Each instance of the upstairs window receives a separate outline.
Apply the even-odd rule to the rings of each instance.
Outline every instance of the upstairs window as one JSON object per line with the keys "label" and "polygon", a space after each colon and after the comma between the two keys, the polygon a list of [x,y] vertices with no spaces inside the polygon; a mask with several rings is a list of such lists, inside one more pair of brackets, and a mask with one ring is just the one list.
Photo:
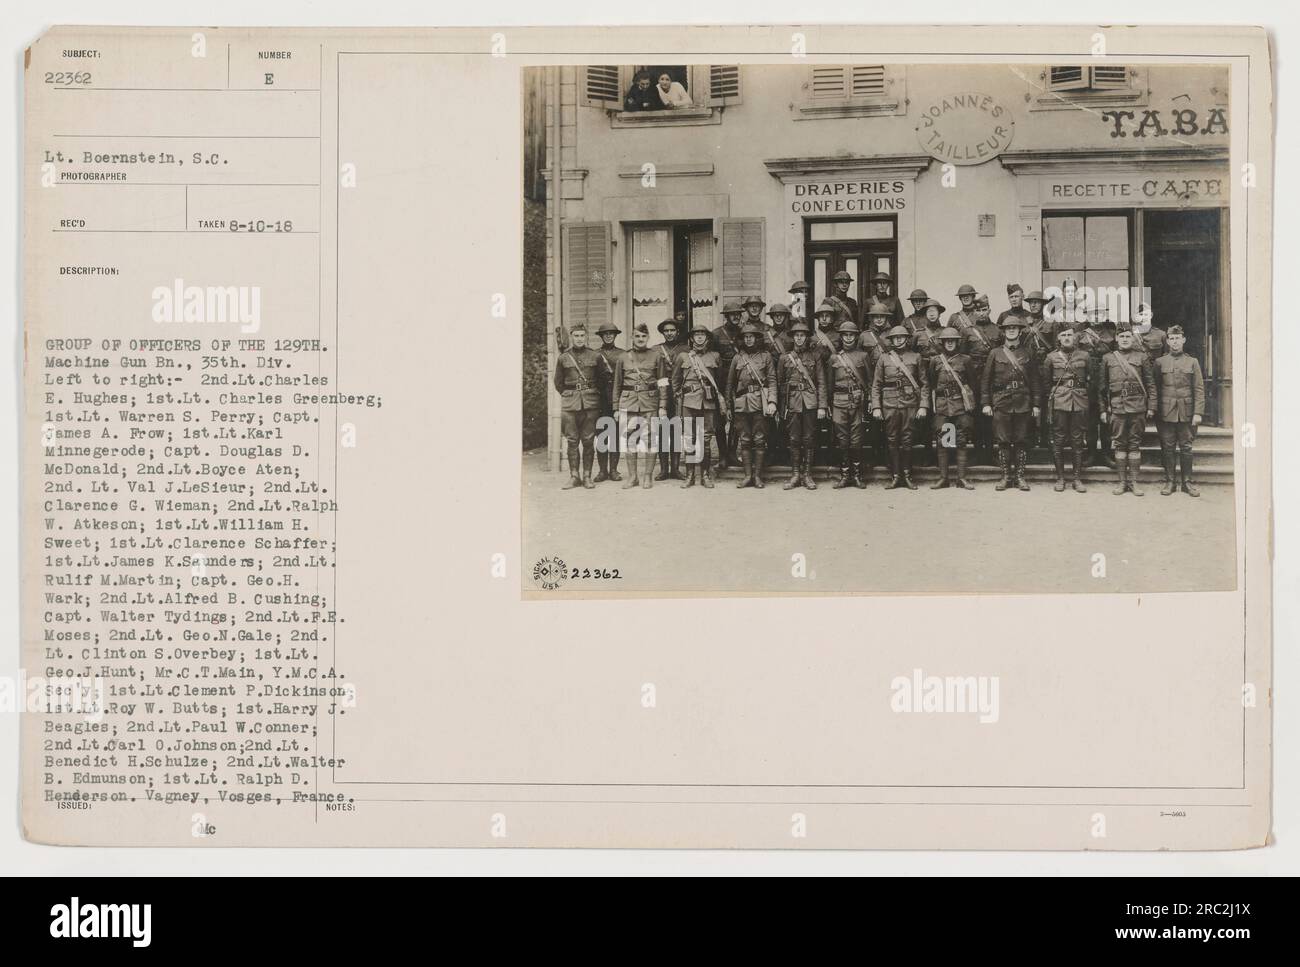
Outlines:
{"label": "upstairs window", "polygon": [[580,94],[583,105],[602,109],[609,113],[613,127],[672,126],[719,123],[722,109],[741,102],[741,75],[739,65],[590,65],[583,69]]}
{"label": "upstairs window", "polygon": [[904,68],[888,65],[853,64],[849,65],[817,64],[808,68],[798,97],[793,107],[795,120],[818,118],[901,114],[905,112]]}
{"label": "upstairs window", "polygon": [[1145,68],[1119,64],[1048,65],[1040,73],[1041,88],[1032,106],[1036,110],[1072,108],[1078,106],[1100,107],[1142,105],[1148,98]]}

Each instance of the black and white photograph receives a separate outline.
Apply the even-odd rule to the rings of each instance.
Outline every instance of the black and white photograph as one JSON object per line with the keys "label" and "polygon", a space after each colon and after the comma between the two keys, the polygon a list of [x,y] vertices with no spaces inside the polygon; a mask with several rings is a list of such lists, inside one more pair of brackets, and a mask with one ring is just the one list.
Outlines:
{"label": "black and white photograph", "polygon": [[527,590],[564,593],[1075,592],[1232,590],[1236,585],[1235,448],[1252,445],[1249,426],[1235,435],[1234,345],[1247,321],[1233,312],[1229,68],[1213,64],[1117,63],[1113,56],[1049,63],[901,63],[883,54],[837,64],[820,55],[774,64],[595,64],[524,70],[524,250],[523,518]]}

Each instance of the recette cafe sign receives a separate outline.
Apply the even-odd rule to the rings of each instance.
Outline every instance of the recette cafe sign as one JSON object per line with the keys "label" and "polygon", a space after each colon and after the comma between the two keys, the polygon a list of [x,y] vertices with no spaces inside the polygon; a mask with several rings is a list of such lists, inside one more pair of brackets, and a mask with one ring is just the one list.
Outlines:
{"label": "recette cafe sign", "polygon": [[977,165],[992,159],[1008,148],[1014,135],[1014,120],[1005,108],[988,95],[972,92],[949,94],[923,106],[916,130],[919,143],[925,152],[940,161],[957,165]]}

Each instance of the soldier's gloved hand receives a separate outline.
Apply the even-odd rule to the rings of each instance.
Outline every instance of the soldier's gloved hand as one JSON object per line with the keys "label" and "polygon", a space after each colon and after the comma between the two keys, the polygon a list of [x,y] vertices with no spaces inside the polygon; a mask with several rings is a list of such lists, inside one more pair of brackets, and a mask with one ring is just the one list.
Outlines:
{"label": "soldier's gloved hand", "polygon": [[776,411],[776,405],[773,403],[768,403],[766,409],[766,415],[770,417],[775,415]]}
{"label": "soldier's gloved hand", "polygon": [[819,408],[817,412],[817,419],[826,419],[826,408]]}
{"label": "soldier's gloved hand", "polygon": [[1040,416],[1040,409],[1037,407],[1033,407],[1031,410],[1034,419],[1038,419]]}
{"label": "soldier's gloved hand", "polygon": [[917,413],[918,418],[926,418],[928,410],[924,407],[919,407]]}
{"label": "soldier's gloved hand", "polygon": [[883,413],[881,409],[877,408],[872,411],[872,415],[875,419],[879,420],[883,420]]}
{"label": "soldier's gloved hand", "polygon": [[1202,422],[1202,417],[1199,415],[1193,415],[1192,420],[1192,426],[1199,426]]}
{"label": "soldier's gloved hand", "polygon": [[982,408],[983,415],[988,416],[992,416],[993,412],[992,407],[987,405]]}

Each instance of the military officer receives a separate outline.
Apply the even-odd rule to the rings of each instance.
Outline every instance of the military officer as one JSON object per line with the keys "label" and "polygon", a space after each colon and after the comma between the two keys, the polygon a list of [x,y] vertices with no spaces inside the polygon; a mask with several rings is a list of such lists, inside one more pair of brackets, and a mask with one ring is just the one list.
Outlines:
{"label": "military officer", "polygon": [[[713,333],[714,348],[719,357],[718,376],[724,381],[741,341],[740,317],[745,313],[739,301],[729,300],[722,305],[723,324],[717,327]],[[718,469],[725,470],[735,458],[735,427],[734,422],[729,433],[727,429],[726,414],[720,406],[715,427],[715,435],[718,445],[719,454]]]}
{"label": "military officer", "polygon": [[669,391],[669,373],[662,354],[648,346],[648,326],[642,321],[633,326],[632,345],[616,363],[613,396],[624,424],[620,429],[620,446],[627,452],[630,472],[622,489],[634,488],[639,483],[645,489],[652,488],[653,443],[659,443],[657,431],[652,431],[651,423],[657,417],[667,417],[667,403]]}
{"label": "military officer", "polygon": [[[703,452],[699,467],[699,482],[705,488],[711,489],[713,484],[710,474],[711,459],[710,446],[714,420],[722,402],[722,395],[719,383],[719,355],[712,347],[711,333],[703,327],[691,331],[688,349],[676,357],[671,378],[673,396],[679,401],[683,433],[683,448],[686,453]],[[687,477],[680,487],[689,488],[697,482],[697,464],[688,461]]]}
{"label": "military officer", "polygon": [[1086,442],[1086,429],[1095,379],[1095,365],[1088,351],[1077,346],[1075,329],[1066,327],[1061,329],[1057,338],[1058,346],[1044,358],[1042,373],[1044,400],[1042,407],[1052,431],[1052,448],[1056,477],[1054,488],[1057,493],[1065,491],[1064,450],[1071,450],[1073,475],[1072,486],[1077,493],[1087,492],[1081,478]]}
{"label": "military officer", "polygon": [[569,347],[558,355],[552,383],[561,396],[561,431],[566,443],[570,478],[561,488],[566,490],[581,487],[592,490],[595,486],[591,473],[594,460],[596,423],[600,414],[603,391],[606,378],[602,356],[586,346],[586,326],[580,323],[569,327]]}
{"label": "military officer", "polygon": [[[1157,391],[1157,426],[1166,478],[1161,494],[1168,496],[1177,488],[1192,497],[1199,497],[1199,490],[1192,484],[1193,441],[1203,418],[1205,399],[1203,375],[1198,360],[1185,353],[1185,334],[1182,326],[1176,324],[1169,327],[1167,335],[1168,353],[1156,359],[1153,365],[1155,386]],[[1181,487],[1176,483],[1181,469]]]}
{"label": "military officer", "polygon": [[[1092,358],[1094,380],[1099,379],[1103,358],[1115,349],[1115,323],[1108,318],[1101,319],[1094,325],[1081,315],[1075,320],[1076,344],[1087,351]],[[1100,419],[1100,401],[1099,386],[1095,384],[1090,399],[1090,408],[1086,433],[1086,448],[1085,467],[1093,466],[1100,442],[1101,457],[1108,467],[1115,469],[1115,461],[1111,445],[1110,423]]]}
{"label": "military officer", "polygon": [[958,352],[962,337],[956,328],[949,326],[940,331],[938,339],[940,351],[928,359],[928,382],[933,389],[932,424],[938,464],[938,480],[930,489],[941,489],[949,487],[950,451],[956,450],[956,487],[968,490],[975,489],[966,479],[967,460],[977,402],[974,387],[977,374],[970,357]]}
{"label": "military officer", "polygon": [[778,394],[785,421],[786,435],[791,455],[792,474],[783,489],[790,490],[802,484],[806,489],[817,489],[812,473],[812,452],[815,445],[816,421],[825,419],[827,403],[823,364],[808,342],[812,330],[807,322],[799,320],[790,328],[795,343],[792,350],[780,356],[778,366]]}
{"label": "military officer", "polygon": [[[979,393],[983,370],[989,355],[1002,341],[1001,331],[990,319],[990,300],[987,294],[978,293],[974,301],[975,322],[964,331],[960,351],[970,357],[973,377],[972,389]],[[973,437],[976,460],[982,463],[993,461],[993,452],[992,420],[982,412],[982,400],[975,416]]]}
{"label": "military officer", "polygon": [[728,375],[726,393],[729,406],[738,427],[738,450],[745,473],[736,487],[765,487],[762,476],[766,452],[766,421],[776,414],[776,368],[772,355],[758,343],[764,333],[762,324],[751,319],[746,321],[742,330],[742,344],[733,361]]}
{"label": "military officer", "polygon": [[[1024,302],[1028,317],[1022,339],[1025,348],[1033,355],[1036,364],[1041,371],[1045,357],[1055,346],[1057,325],[1043,316],[1044,297],[1041,291],[1032,291],[1025,297]],[[1031,431],[1031,439],[1036,439],[1036,445],[1045,448],[1050,448],[1052,443],[1052,429],[1047,418],[1039,418]]]}
{"label": "military officer", "polygon": [[[815,315],[815,327],[810,336],[810,345],[817,359],[817,365],[822,370],[823,385],[830,386],[829,358],[840,349],[841,344],[838,326],[849,320],[843,317],[833,300],[825,299],[819,306]],[[834,445],[833,428],[827,420],[818,420],[815,429],[815,442],[809,446],[806,456],[810,467],[818,462],[817,456],[828,456]]]}
{"label": "military officer", "polygon": [[[868,326],[860,339],[861,346],[869,351],[873,345],[875,349],[868,374],[874,376],[876,363],[886,348],[888,331],[891,327],[892,315],[887,304],[877,301],[868,304],[866,311]],[[870,417],[870,400],[864,410],[864,443],[869,452],[863,454],[867,467],[878,465],[883,467],[888,465],[888,442],[883,423]],[[870,393],[870,381],[868,381],[868,393]]]}
{"label": "military officer", "polygon": [[916,419],[926,417],[930,391],[926,369],[917,353],[905,348],[909,339],[909,331],[901,325],[888,330],[887,347],[878,360],[872,381],[872,400],[873,416],[884,423],[888,438],[892,478],[886,489],[905,487],[910,490],[918,489],[911,478],[913,427]]}
{"label": "military officer", "polygon": [[960,286],[956,294],[959,300],[960,308],[949,316],[947,325],[956,329],[960,334],[964,335],[966,329],[975,323],[976,319],[975,304],[977,293],[972,285],[965,283]]}
{"label": "military officer", "polygon": [[877,271],[870,279],[873,289],[873,301],[883,305],[890,310],[890,326],[900,324],[905,316],[901,303],[893,291],[893,279],[887,272]]}
{"label": "military officer", "polygon": [[750,294],[743,300],[742,305],[745,315],[741,322],[754,322],[763,327],[763,310],[765,303],[762,297],[757,294]]}
{"label": "military officer", "polygon": [[[865,411],[869,401],[871,378],[879,353],[879,347],[872,337],[872,347],[859,346],[859,328],[847,319],[839,326],[840,348],[829,356],[827,388],[830,398],[833,428],[840,466],[840,476],[832,489],[843,489],[851,484],[860,489],[866,489],[863,461]],[[883,314],[888,309],[881,304],[872,303],[868,310],[874,307]]]}
{"label": "military officer", "polygon": [[1013,485],[1024,492],[1030,489],[1025,477],[1025,446],[1028,440],[1032,421],[1040,416],[1038,402],[1040,397],[1038,368],[1032,355],[1022,346],[1020,337],[1025,325],[1025,317],[1017,313],[1004,313],[999,325],[1003,335],[1003,344],[989,354],[984,368],[980,395],[984,414],[992,417],[993,430],[998,450],[998,464],[1003,476],[994,489],[1002,492]]}
{"label": "military officer", "polygon": [[842,270],[835,273],[833,277],[833,293],[827,298],[835,305],[836,313],[836,325],[848,318],[856,324],[860,322],[860,311],[858,303],[849,293],[854,278],[846,271]]}
{"label": "military officer", "polygon": [[[601,417],[613,418],[615,411],[613,403],[613,376],[618,360],[625,351],[615,345],[620,330],[611,321],[606,321],[595,331],[603,343],[597,350],[603,361],[605,378],[603,382],[602,393]],[[597,447],[596,459],[599,468],[593,482],[620,481],[622,477],[618,470],[620,459],[620,452],[616,447],[607,453]]]}
{"label": "military officer", "polygon": [[1116,456],[1118,483],[1113,493],[1120,496],[1127,491],[1142,497],[1139,481],[1141,455],[1140,448],[1146,420],[1154,416],[1157,400],[1151,361],[1145,352],[1134,344],[1135,338],[1131,328],[1126,325],[1118,329],[1115,350],[1104,357],[1100,375],[1101,417],[1103,421],[1109,419]]}
{"label": "military officer", "polygon": [[[656,328],[664,340],[657,348],[663,359],[666,374],[671,375],[677,357],[686,351],[687,347],[681,337],[683,323],[678,319],[664,319]],[[685,476],[680,467],[681,439],[673,439],[673,434],[670,428],[665,446],[661,445],[659,452],[660,470],[655,476],[655,480],[673,479],[684,480]],[[679,417],[679,405],[669,383],[667,405],[669,418]]]}
{"label": "military officer", "polygon": [[925,327],[925,320],[924,307],[929,298],[925,290],[917,288],[910,293],[908,300],[911,304],[913,311],[902,320],[901,324],[908,330],[909,339],[919,329]]}
{"label": "military officer", "polygon": [[772,323],[765,331],[765,342],[772,353],[778,357],[792,348],[794,344],[790,328],[791,312],[789,307],[781,303],[773,303],[767,310],[766,314]]}

